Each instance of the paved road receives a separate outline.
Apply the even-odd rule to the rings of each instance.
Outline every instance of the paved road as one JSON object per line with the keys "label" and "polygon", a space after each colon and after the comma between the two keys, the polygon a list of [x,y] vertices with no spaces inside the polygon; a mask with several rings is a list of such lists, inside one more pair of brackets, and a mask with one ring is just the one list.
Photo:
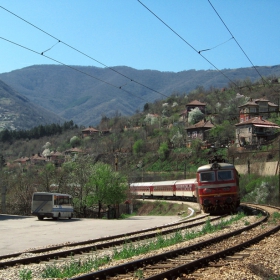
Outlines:
{"label": "paved road", "polygon": [[178,221],[181,217],[173,216],[136,216],[123,220],[82,219],[67,219],[55,221],[51,219],[45,219],[42,221],[37,220],[37,217],[29,217],[5,215],[1,214],[0,217],[0,255],[4,255],[19,252],[33,248],[44,247],[49,245],[60,244],[67,242],[81,241],[93,239],[125,233],[133,232],[134,231],[172,223]]}

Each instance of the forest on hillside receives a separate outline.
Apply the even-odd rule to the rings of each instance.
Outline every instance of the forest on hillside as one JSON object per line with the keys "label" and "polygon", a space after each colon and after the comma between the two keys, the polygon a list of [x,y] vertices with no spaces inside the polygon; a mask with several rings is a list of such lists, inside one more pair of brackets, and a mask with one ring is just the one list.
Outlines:
{"label": "forest on hillside", "polygon": [[[75,66],[76,71],[65,66],[53,65],[36,65],[6,73],[0,74],[0,79],[15,90],[17,95],[35,105],[58,116],[63,120],[73,120],[76,124],[86,126],[90,125],[97,126],[103,115],[113,118],[117,110],[122,116],[133,116],[137,110],[141,111],[146,103],[152,103],[158,99],[164,100],[173,94],[186,95],[198,88],[202,88],[207,91],[214,89],[233,88],[238,92],[245,86],[250,86],[260,79],[259,73],[269,81],[280,76],[280,66],[264,67],[257,67],[257,71],[253,67],[233,69],[224,69],[220,72],[215,70],[189,70],[176,73],[172,72],[163,72],[152,70],[139,70],[123,66],[108,68],[89,67]],[[20,110],[23,114],[25,105],[22,101]],[[44,118],[45,123],[49,120]],[[261,80],[260,84],[265,83]]]}
{"label": "forest on hillside", "polygon": [[[52,184],[58,186],[60,192],[69,192],[75,195],[77,185],[84,187],[76,206],[77,215],[82,216],[89,215],[92,203],[86,199],[87,188],[89,181],[95,171],[96,164],[104,164],[110,173],[118,172],[127,182],[138,181],[164,180],[192,178],[198,166],[206,163],[215,153],[237,163],[247,163],[249,153],[239,153],[235,145],[222,145],[235,138],[235,125],[238,121],[239,111],[238,107],[251,99],[265,97],[278,105],[278,94],[280,87],[278,81],[264,83],[260,81],[251,84],[247,80],[240,83],[238,91],[234,85],[221,89],[212,88],[206,91],[203,87],[198,87],[187,95],[174,94],[164,100],[158,100],[152,103],[146,103],[142,110],[130,117],[123,116],[117,111],[112,118],[104,115],[96,129],[102,131],[110,131],[106,134],[98,133],[88,136],[82,136],[83,127],[76,126],[71,122],[67,130],[51,135],[45,135],[46,129],[41,127],[37,132],[36,136],[30,132],[21,138],[11,137],[8,142],[0,132],[1,148],[1,184],[7,188],[8,201],[16,201],[13,213],[27,213],[30,208],[30,198],[34,190],[41,191],[49,191]],[[241,177],[243,198],[253,199],[255,190],[259,188],[266,194],[259,198],[266,201],[274,202],[277,193],[276,184],[277,177],[263,179],[253,174]],[[198,139],[194,139],[190,146],[186,146],[186,127],[197,121],[197,118],[211,119],[215,126],[208,135],[208,141],[213,144],[220,143],[213,149],[205,149],[204,143]],[[57,165],[49,161],[44,164],[22,166],[14,163],[15,159],[22,157],[29,157],[33,154],[46,152],[50,154],[57,151],[62,153],[71,148],[78,148],[82,153],[69,155],[64,163]],[[263,147],[257,151],[250,151],[250,160],[278,159],[278,141]],[[194,100],[198,100],[207,104],[205,114],[197,113],[186,119],[182,118],[182,114],[185,110],[186,104]],[[277,112],[268,118],[279,125],[280,118]]]}

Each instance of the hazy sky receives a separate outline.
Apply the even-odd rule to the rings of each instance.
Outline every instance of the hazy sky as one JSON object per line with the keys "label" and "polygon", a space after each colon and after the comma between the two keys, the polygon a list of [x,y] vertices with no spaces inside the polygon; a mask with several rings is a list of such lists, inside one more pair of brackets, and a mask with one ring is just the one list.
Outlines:
{"label": "hazy sky", "polygon": [[[127,66],[139,69],[147,69],[176,72],[192,69],[200,70],[251,67],[251,62],[256,66],[270,66],[280,64],[280,0],[200,0],[143,0],[139,1],[133,0],[0,0],[0,73],[8,72],[37,64],[58,64],[92,66],[102,67],[107,66]],[[58,63],[41,55],[42,51],[47,56],[58,61]],[[72,47],[83,53],[87,56],[75,51]],[[148,7],[154,14],[147,9],[142,4]],[[44,33],[33,26],[42,29]],[[205,49],[209,50],[197,53]],[[241,47],[246,54],[242,52]]]}

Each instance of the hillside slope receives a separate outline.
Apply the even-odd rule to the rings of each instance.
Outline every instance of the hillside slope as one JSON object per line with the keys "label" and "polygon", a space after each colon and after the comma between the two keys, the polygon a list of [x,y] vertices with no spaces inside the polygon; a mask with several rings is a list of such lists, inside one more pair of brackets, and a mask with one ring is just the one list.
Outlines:
{"label": "hillside slope", "polygon": [[47,110],[33,104],[29,99],[18,93],[6,84],[0,80],[0,131],[4,129],[14,130],[15,129],[29,129],[37,125],[42,124],[46,124],[64,122],[65,120],[51,112],[48,112]]}
{"label": "hillside slope", "polygon": [[[105,115],[109,117],[113,116],[117,111],[123,115],[130,115],[134,114],[136,110],[142,110],[145,103],[150,102],[167,97],[174,93],[188,93],[199,86],[203,86],[206,89],[213,87],[219,88],[226,87],[230,81],[238,81],[248,79],[255,81],[260,79],[258,72],[253,68],[227,69],[222,70],[224,75],[217,71],[211,70],[189,70],[176,73],[172,72],[163,72],[152,70],[138,70],[123,66],[109,68],[105,68],[78,66],[71,66],[72,68],[66,66],[50,65],[36,65],[17,70],[7,73],[0,74],[0,79],[14,88],[21,94],[26,97],[33,103],[55,113],[61,117],[68,120],[72,119],[76,123],[82,125],[95,125],[99,123],[101,117]],[[280,77],[280,65],[269,67],[258,67],[258,71],[265,77],[271,76]]]}

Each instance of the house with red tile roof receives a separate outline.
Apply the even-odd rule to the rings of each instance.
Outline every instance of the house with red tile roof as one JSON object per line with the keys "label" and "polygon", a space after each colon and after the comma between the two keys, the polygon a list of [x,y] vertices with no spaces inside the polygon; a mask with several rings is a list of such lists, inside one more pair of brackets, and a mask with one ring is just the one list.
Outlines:
{"label": "house with red tile roof", "polygon": [[213,123],[209,120],[208,121],[204,119],[195,124],[186,128],[187,136],[187,141],[190,141],[195,139],[199,139],[203,141],[205,140],[206,136],[206,131],[210,130],[211,128],[215,127]]}
{"label": "house with red tile roof", "polygon": [[280,127],[276,124],[267,120],[266,120],[261,116],[256,116],[258,117],[253,117],[241,122],[237,124],[235,124],[236,130],[236,142],[239,146],[252,145],[260,145],[265,143],[266,141],[273,140],[276,136],[279,131]]}
{"label": "house with red tile roof", "polygon": [[240,122],[246,121],[257,116],[261,115],[264,117],[269,117],[272,112],[278,112],[280,107],[276,104],[269,101],[268,99],[264,98],[260,98],[258,99],[252,99],[246,103],[238,107],[240,108],[239,115]]}
{"label": "house with red tile roof", "polygon": [[83,137],[89,136],[94,134],[98,134],[99,132],[100,131],[90,126],[87,128],[82,130],[82,133]]}
{"label": "house with red tile roof", "polygon": [[205,114],[206,110],[206,103],[203,103],[197,100],[194,100],[190,102],[191,103],[186,104],[186,109],[187,113],[186,118],[188,117],[188,113],[192,110],[196,108],[199,108],[200,111]]}

